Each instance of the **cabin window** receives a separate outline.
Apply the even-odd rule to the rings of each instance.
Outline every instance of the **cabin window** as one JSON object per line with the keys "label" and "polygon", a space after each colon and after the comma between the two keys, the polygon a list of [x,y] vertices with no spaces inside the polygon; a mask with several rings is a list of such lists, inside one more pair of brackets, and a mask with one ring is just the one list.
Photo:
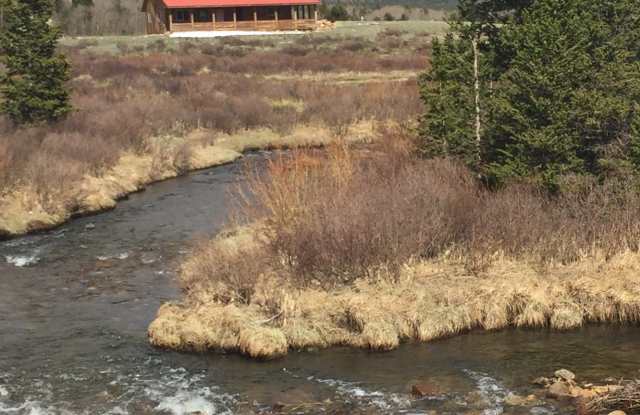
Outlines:
{"label": "cabin window", "polygon": [[174,21],[178,23],[182,23],[185,22],[190,21],[189,14],[187,10],[175,10],[173,14]]}
{"label": "cabin window", "polygon": [[209,10],[205,9],[197,9],[195,13],[195,21],[198,22],[207,22],[211,21]]}

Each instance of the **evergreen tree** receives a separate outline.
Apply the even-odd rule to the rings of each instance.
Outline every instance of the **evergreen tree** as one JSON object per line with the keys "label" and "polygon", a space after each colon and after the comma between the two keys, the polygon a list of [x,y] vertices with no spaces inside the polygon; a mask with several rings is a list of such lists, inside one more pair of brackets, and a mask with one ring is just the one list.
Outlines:
{"label": "evergreen tree", "polygon": [[69,66],[64,56],[56,53],[56,46],[61,33],[59,29],[50,24],[54,5],[48,0],[13,0],[9,5],[5,18],[6,30],[0,34],[0,50],[4,56],[2,58],[6,69],[0,76],[0,91],[4,99],[0,104],[0,110],[6,114],[17,124],[23,124],[44,121],[53,121],[66,115],[71,109],[69,102],[69,95],[64,85],[69,76]]}
{"label": "evergreen tree", "polygon": [[490,18],[491,14],[486,11],[486,2],[477,0],[460,0],[458,12],[450,22],[454,34],[449,34],[442,43],[436,39],[433,44],[432,69],[420,78],[421,97],[427,111],[421,119],[419,131],[423,142],[424,155],[453,156],[463,159],[467,165],[475,169],[480,169],[483,156],[482,128],[484,113],[483,102],[486,97],[493,78],[491,65],[487,65],[487,57],[494,56],[487,41],[490,26],[495,23]]}
{"label": "evergreen tree", "polygon": [[[611,0],[600,2],[580,0],[461,0],[457,18],[452,24],[454,33],[441,42],[434,42],[432,68],[421,77],[421,95],[427,111],[421,119],[420,130],[425,156],[456,156],[498,181],[513,177],[534,177],[538,182],[554,185],[557,177],[566,174],[618,175],[640,170],[640,13],[635,0]],[[473,162],[475,139],[478,158]],[[472,128],[474,115],[476,119],[475,137]],[[479,63],[477,71],[472,71],[474,61]]]}
{"label": "evergreen tree", "polygon": [[466,164],[472,167],[478,167],[477,163],[479,156],[474,137],[475,107],[473,70],[472,66],[473,54],[470,43],[466,41],[454,38],[453,34],[448,34],[443,41],[435,39],[432,46],[432,69],[420,77],[419,81],[421,98],[426,108],[426,114],[420,119],[419,130],[424,156],[431,157],[453,156],[464,160]]}
{"label": "evergreen tree", "polygon": [[332,6],[328,11],[325,17],[332,22],[349,20],[350,16],[348,10],[341,4],[339,3]]}
{"label": "evergreen tree", "polygon": [[4,31],[5,29],[5,21],[6,21],[5,17],[8,10],[9,4],[9,0],[0,0],[0,33]]}
{"label": "evergreen tree", "polygon": [[501,43],[515,53],[492,102],[491,141],[492,154],[491,173],[498,178],[517,176],[532,176],[552,185],[558,176],[566,173],[583,174],[610,174],[616,171],[627,171],[633,161],[639,166],[636,149],[640,149],[640,64],[638,46],[640,42],[640,17],[635,0],[616,0],[604,2],[594,2],[590,0],[539,0],[524,13],[522,24],[506,26],[501,35]]}

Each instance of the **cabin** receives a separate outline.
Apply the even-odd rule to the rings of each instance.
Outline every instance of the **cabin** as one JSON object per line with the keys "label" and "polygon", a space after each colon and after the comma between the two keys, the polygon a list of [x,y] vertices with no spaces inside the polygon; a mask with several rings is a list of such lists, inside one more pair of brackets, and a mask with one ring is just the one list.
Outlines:
{"label": "cabin", "polygon": [[208,31],[268,31],[291,30],[315,30],[318,24],[318,6],[321,0],[144,0],[142,10],[146,15],[146,34],[161,34],[169,32]]}

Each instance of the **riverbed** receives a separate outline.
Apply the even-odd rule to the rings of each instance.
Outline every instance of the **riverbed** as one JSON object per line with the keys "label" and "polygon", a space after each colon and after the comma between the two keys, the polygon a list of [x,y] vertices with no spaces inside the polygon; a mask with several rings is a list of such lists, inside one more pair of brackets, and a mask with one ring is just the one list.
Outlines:
{"label": "riverbed", "polygon": [[[637,327],[593,326],[570,332],[512,330],[495,333],[475,332],[428,344],[407,344],[389,354],[347,349],[309,350],[291,353],[284,359],[260,363],[235,355],[209,354],[182,354],[152,348],[147,342],[146,329],[161,303],[179,298],[179,290],[174,280],[177,265],[195,239],[212,236],[225,226],[231,204],[229,193],[244,182],[244,165],[266,159],[270,153],[256,153],[235,164],[202,171],[154,185],[122,202],[113,211],[78,219],[50,232],[0,242],[0,414],[187,414],[197,412],[208,414],[265,413],[281,402],[289,413],[458,413],[529,413],[533,414],[570,413],[571,408],[543,398],[529,406],[509,407],[509,394],[526,395],[535,391],[529,381],[563,367],[574,370],[582,380],[601,381],[607,377],[640,377],[640,331]],[[411,398],[410,386],[417,381],[434,385],[433,395],[418,399]]]}

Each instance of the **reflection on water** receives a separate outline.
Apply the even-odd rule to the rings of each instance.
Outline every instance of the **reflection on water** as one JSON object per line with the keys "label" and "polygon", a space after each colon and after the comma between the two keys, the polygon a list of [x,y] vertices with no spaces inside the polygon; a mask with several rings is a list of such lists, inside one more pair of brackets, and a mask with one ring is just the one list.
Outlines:
{"label": "reflection on water", "polygon": [[[238,164],[204,171],[155,185],[123,202],[114,211],[77,220],[57,230],[0,243],[0,414],[183,414],[256,413],[269,411],[275,405],[294,412],[315,413],[324,410],[334,413],[472,413],[559,413],[569,410],[544,401],[524,408],[510,408],[504,401],[510,393],[527,394],[532,391],[528,380],[566,366],[584,379],[596,381],[609,376],[640,377],[640,329],[606,326],[565,333],[517,330],[495,333],[474,333],[428,344],[406,344],[397,351],[382,354],[348,349],[296,352],[279,361],[254,362],[238,356],[183,354],[152,349],[146,341],[146,328],[161,303],[180,295],[173,281],[176,265],[192,238],[218,232],[227,215],[229,190],[242,182],[242,165]],[[410,396],[410,386],[417,381],[436,385],[437,393],[418,400]],[[255,155],[250,158],[260,161],[265,155]]]}

